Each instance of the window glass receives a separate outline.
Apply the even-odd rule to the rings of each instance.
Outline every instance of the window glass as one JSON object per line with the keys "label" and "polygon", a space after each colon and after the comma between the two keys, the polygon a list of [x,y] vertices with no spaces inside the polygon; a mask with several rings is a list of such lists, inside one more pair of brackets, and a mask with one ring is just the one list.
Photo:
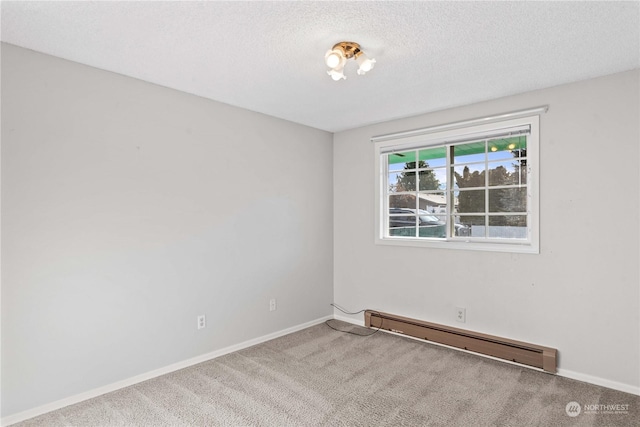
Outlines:
{"label": "window glass", "polygon": [[538,167],[531,160],[537,158],[538,116],[505,121],[499,125],[483,124],[465,129],[437,132],[426,136],[388,141],[377,145],[382,172],[379,176],[385,181],[378,187],[382,189],[380,220],[380,241],[438,244],[451,243],[457,248],[469,245],[492,250],[487,244],[505,244],[507,248],[525,252],[521,246],[508,246],[527,244],[537,251],[537,188],[530,185]]}

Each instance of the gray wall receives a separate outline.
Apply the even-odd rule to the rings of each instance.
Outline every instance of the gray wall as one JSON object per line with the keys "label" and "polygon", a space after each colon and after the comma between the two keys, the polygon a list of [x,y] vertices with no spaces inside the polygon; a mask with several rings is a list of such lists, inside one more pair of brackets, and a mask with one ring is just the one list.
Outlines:
{"label": "gray wall", "polygon": [[[2,44],[2,417],[332,314],[332,134],[37,53]],[[207,314],[207,329],[196,331],[196,315]],[[278,310],[269,313],[269,298],[278,298]]]}
{"label": "gray wall", "polygon": [[[554,347],[559,350],[559,365],[562,374],[640,392],[639,245],[639,70],[628,72],[492,101],[342,132],[334,135],[334,294],[336,302],[354,311],[369,308]],[[372,136],[520,110],[549,104],[549,111],[541,116],[540,179],[540,255],[384,246],[374,244],[374,148],[370,140]],[[463,324],[454,321],[455,306],[467,307],[467,322]]]}
{"label": "gray wall", "polygon": [[[639,89],[640,72],[635,71],[339,133],[331,134],[4,44],[2,47],[2,417],[26,410],[330,314],[328,303],[334,300],[350,309],[373,308],[559,348],[561,373],[637,389],[640,384],[639,275]],[[373,207],[375,203],[372,136],[543,105],[548,104],[551,110],[541,117],[541,254],[535,255],[374,246]],[[467,324],[454,322],[454,306],[467,307]],[[196,315],[207,314],[207,329],[196,331]],[[278,298],[278,311],[268,312],[268,299]]]}

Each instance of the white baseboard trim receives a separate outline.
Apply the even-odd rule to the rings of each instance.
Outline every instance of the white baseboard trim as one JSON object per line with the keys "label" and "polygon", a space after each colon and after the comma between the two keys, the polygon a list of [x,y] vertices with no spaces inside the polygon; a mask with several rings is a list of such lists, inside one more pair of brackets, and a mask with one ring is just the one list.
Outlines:
{"label": "white baseboard trim", "polygon": [[336,313],[333,317],[334,319],[339,320],[356,325],[360,326],[364,326],[364,320],[360,321],[361,320],[356,320],[348,317],[337,314]]}
{"label": "white baseboard trim", "polygon": [[635,386],[602,378],[568,370],[559,368],[557,374],[557,375],[568,378],[592,384],[616,390],[640,396],[640,387]]}
{"label": "white baseboard trim", "polygon": [[0,420],[0,426],[6,427],[19,422],[74,404],[151,379],[231,353],[286,335],[324,322],[334,318],[333,314],[324,317],[269,334],[183,361],[179,362],[145,373],[104,386],[31,409],[5,417]]}
{"label": "white baseboard trim", "polygon": [[[558,368],[556,375],[616,390],[636,395],[640,395],[640,387],[605,379],[598,377]],[[423,342],[444,347],[495,360],[500,362],[507,363],[521,367],[524,367],[544,373],[547,373],[541,369],[516,363],[506,360],[461,349],[430,341],[426,341],[421,339],[402,334],[395,333],[390,331],[384,330],[383,332],[401,336]],[[364,326],[364,320],[361,321],[340,315],[335,315],[333,318],[359,326]]]}

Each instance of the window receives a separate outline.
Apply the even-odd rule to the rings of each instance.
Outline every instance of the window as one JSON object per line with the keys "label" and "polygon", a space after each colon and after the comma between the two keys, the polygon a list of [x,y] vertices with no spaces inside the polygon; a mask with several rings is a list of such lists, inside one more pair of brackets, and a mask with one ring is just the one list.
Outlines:
{"label": "window", "polygon": [[502,116],[378,137],[373,138],[376,149],[376,172],[378,193],[376,242],[383,244],[500,251],[538,253],[538,115],[532,115],[532,111],[541,112],[537,109]]}

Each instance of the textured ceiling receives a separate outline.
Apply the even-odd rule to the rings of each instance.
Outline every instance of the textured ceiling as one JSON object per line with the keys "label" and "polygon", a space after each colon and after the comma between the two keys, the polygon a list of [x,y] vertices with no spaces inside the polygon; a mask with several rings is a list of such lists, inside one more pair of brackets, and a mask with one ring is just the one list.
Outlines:
{"label": "textured ceiling", "polygon": [[[514,94],[640,67],[640,2],[215,2],[48,2],[2,1],[2,41],[321,129],[335,131]],[[347,80],[335,82],[326,74],[323,55],[334,43],[344,40],[359,42],[366,53],[377,60],[376,67],[364,77],[356,75],[356,64],[351,60],[346,72]]]}

